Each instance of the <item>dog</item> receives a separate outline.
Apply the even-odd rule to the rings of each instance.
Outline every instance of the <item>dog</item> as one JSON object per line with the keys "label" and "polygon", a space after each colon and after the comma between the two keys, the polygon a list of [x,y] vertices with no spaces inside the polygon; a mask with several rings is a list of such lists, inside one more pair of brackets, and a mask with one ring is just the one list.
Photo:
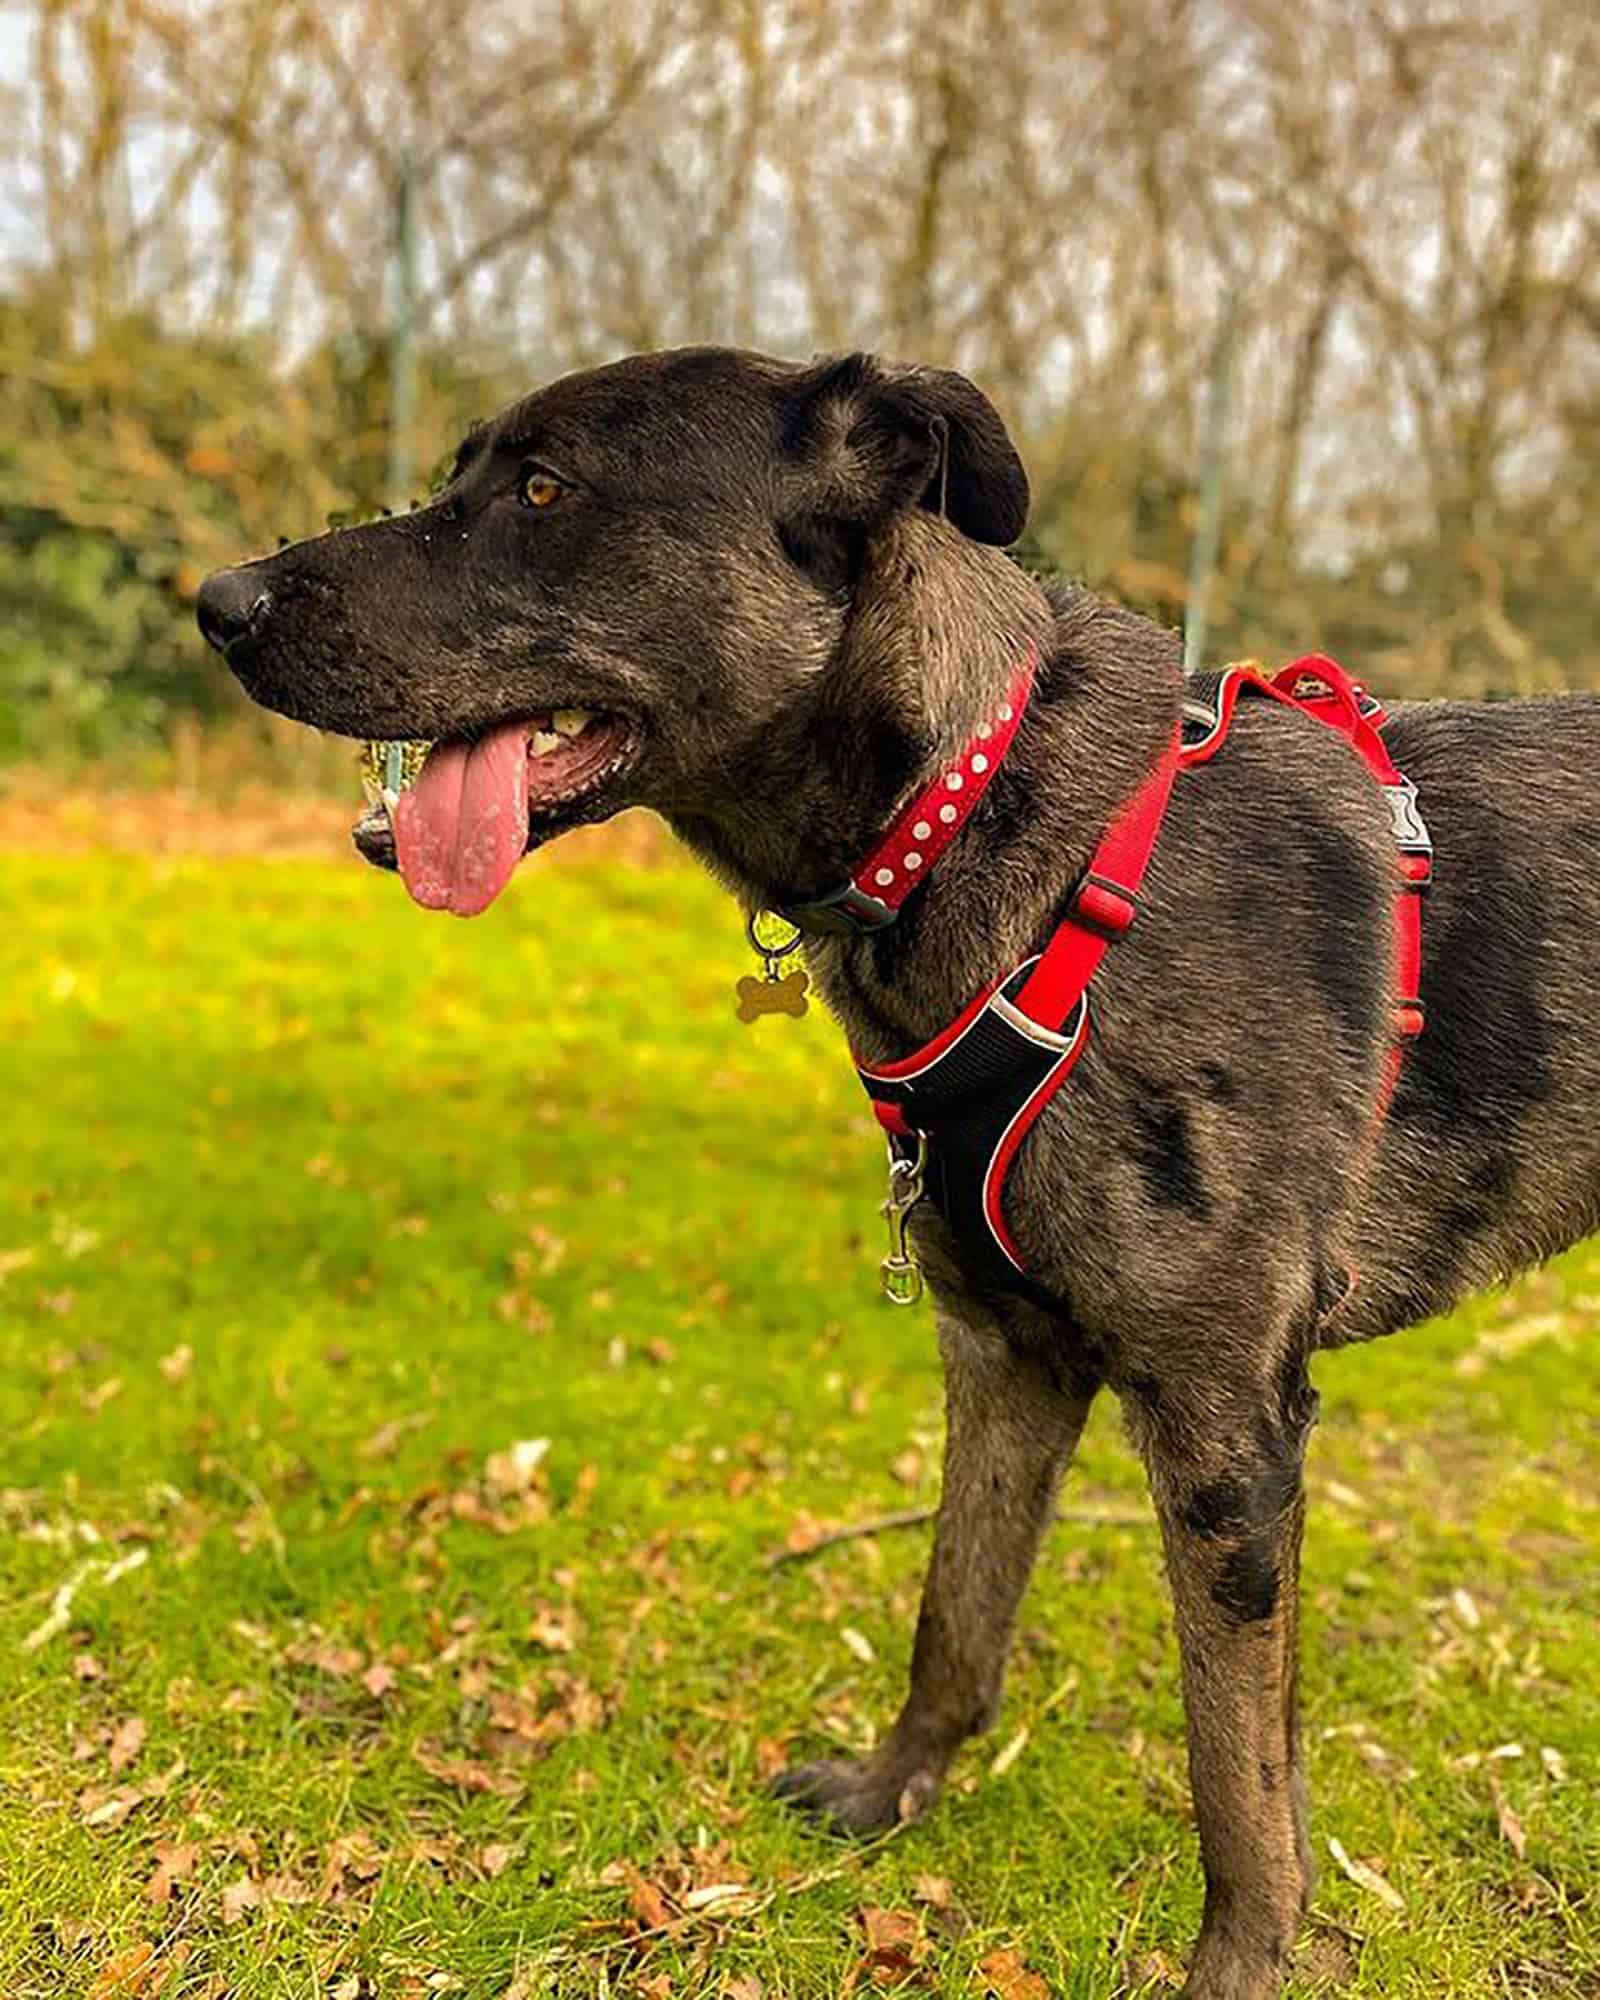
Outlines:
{"label": "dog", "polygon": [[[1017,1603],[1094,1397],[1113,1389],[1147,1467],[1174,1602],[1206,1903],[1186,1991],[1192,2000],[1265,2000],[1280,1992],[1313,1882],[1296,1720],[1297,1581],[1315,1351],[1396,1331],[1591,1232],[1600,1220],[1600,866],[1600,699],[1400,705],[1383,741],[1415,788],[1439,855],[1422,922],[1421,1033],[1406,1046],[1393,1092],[1395,842],[1382,790],[1334,732],[1269,700],[1241,703],[1220,755],[1174,784],[1131,930],[1094,974],[1092,1039],[1012,1162],[1004,1210],[1029,1280],[1012,1288],[928,1200],[911,1210],[908,1237],[930,1285],[946,1375],[948,1427],[941,1501],[903,1710],[871,1754],[791,1768],[775,1789],[833,1826],[864,1835],[926,1810],[958,1745],[994,1721]],[[809,937],[808,970],[866,1067],[905,1059],[1050,938],[1104,831],[1170,748],[1185,693],[1174,635],[1079,588],[1035,579],[1004,552],[1025,526],[1028,477],[996,408],[962,375],[852,354],[800,364],[711,346],[638,356],[555,382],[469,434],[441,491],[412,513],[330,533],[209,577],[197,602],[200,627],[253,698],[283,715],[350,737],[433,741],[424,775],[369,845],[425,905],[469,914],[494,898],[525,850],[630,805],[653,807],[750,911],[826,903],[920,788],[980,739],[1027,660],[1032,680],[1013,738],[963,825],[887,923]]]}

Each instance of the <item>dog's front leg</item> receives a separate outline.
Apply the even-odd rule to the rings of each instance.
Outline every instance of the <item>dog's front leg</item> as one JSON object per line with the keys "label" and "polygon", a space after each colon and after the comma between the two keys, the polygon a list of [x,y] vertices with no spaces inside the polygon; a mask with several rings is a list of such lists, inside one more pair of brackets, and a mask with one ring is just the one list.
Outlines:
{"label": "dog's front leg", "polygon": [[1277,2000],[1313,1884],[1296,1716],[1298,1580],[1303,1513],[1302,1457],[1316,1402],[1300,1362],[1292,1360],[1272,1385],[1230,1386],[1214,1361],[1187,1383],[1160,1382],[1145,1399],[1129,1398],[1134,1429],[1145,1452],[1164,1541],[1181,1655],[1191,1778],[1206,1884],[1203,1924],[1185,2000]]}
{"label": "dog's front leg", "polygon": [[789,1769],[774,1784],[778,1795],[847,1831],[868,1834],[922,1813],[935,1797],[947,1767],[963,1739],[991,1724],[997,1711],[1014,1618],[1061,1480],[1085,1423],[1094,1391],[1065,1384],[1040,1348],[1020,1345],[1024,1330],[1036,1340],[1048,1323],[1019,1305],[1014,1326],[986,1316],[941,1313],[939,1329],[946,1374],[947,1432],[941,1502],[913,1651],[910,1693],[892,1731],[872,1754],[861,1760],[826,1760]]}

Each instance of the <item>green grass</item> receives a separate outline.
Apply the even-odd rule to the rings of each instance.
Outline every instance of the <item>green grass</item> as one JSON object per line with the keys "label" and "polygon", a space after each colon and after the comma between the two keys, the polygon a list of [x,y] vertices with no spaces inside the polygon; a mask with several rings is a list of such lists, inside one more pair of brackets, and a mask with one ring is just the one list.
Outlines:
{"label": "green grass", "polygon": [[[1165,1991],[1199,1920],[1170,1621],[1138,1472],[1109,1400],[1096,1414],[1068,1499],[1121,1519],[1055,1528],[1026,1606],[1001,1727],[966,1753],[935,1816],[862,1854],[817,1839],[762,1796],[762,1773],[788,1750],[868,1743],[899,1697],[927,1532],[914,1528],[772,1570],[761,1559],[798,1527],[925,1501],[936,1492],[940,1392],[928,1321],[877,1300],[879,1152],[834,1030],[822,1019],[734,1024],[729,983],[747,966],[733,909],[687,868],[539,867],[476,925],[423,918],[388,880],[332,865],[5,857],[0,864],[0,1428],[8,1441],[0,1500],[0,1993],[6,1995],[709,1994],[817,1996],[892,1986],[980,1994],[979,1963],[1007,1949],[1064,1997]],[[1295,1990],[1383,1996],[1600,1993],[1600,1691],[1600,1256],[1583,1249],[1513,1290],[1374,1350],[1323,1359],[1306,1572],[1305,1717],[1321,1884]],[[497,1492],[489,1456],[533,1437],[550,1441],[528,1494]],[[1398,1914],[1329,1860],[1330,1835],[1405,1898]],[[61,1584],[80,1575],[61,1631],[28,1649]]]}

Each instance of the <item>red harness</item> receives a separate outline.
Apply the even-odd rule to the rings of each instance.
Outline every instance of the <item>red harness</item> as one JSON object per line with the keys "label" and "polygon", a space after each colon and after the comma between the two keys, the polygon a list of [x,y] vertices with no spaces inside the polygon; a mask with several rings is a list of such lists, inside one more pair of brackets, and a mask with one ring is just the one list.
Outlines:
{"label": "red harness", "polygon": [[[1395,768],[1380,733],[1387,719],[1378,703],[1331,660],[1313,654],[1269,678],[1247,665],[1190,684],[1185,716],[1153,769],[1116,816],[1071,895],[1061,921],[1041,952],[986,988],[933,1040],[902,1061],[857,1069],[890,1142],[892,1164],[926,1156],[927,1192],[962,1240],[1006,1287],[1036,1294],[1004,1216],[1004,1188],[1011,1164],[1040,1112],[1066,1081],[1090,1040],[1090,984],[1107,952],[1134,925],[1142,885],[1178,772],[1209,762],[1222,749],[1241,693],[1251,691],[1305,712],[1343,734],[1385,790],[1400,858],[1395,917],[1399,1003],[1394,1016],[1395,1042],[1380,1094],[1379,1117],[1386,1112],[1399,1073],[1404,1042],[1422,1031],[1420,898],[1432,875],[1432,847],[1410,782]],[[905,810],[845,891],[784,912],[813,929],[824,912],[835,929],[872,929],[893,921],[900,904],[966,818],[1015,732],[1034,675],[1031,656],[994,724],[987,724],[960,759]],[[958,814],[940,816],[954,799]],[[947,835],[930,845],[936,827]]]}

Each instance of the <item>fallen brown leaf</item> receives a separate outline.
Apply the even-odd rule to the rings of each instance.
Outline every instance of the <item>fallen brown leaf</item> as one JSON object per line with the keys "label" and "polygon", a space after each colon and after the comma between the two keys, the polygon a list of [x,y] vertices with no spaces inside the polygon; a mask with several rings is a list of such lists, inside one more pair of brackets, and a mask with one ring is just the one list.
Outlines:
{"label": "fallen brown leaf", "polygon": [[191,1875],[200,1855],[200,1848],[195,1843],[161,1843],[156,1846],[157,1867],[146,1887],[147,1900],[159,1906],[170,1902],[174,1885],[185,1880]]}
{"label": "fallen brown leaf", "polygon": [[816,1547],[825,1530],[823,1524],[803,1511],[795,1518],[786,1535],[784,1547],[797,1555]]}
{"label": "fallen brown leaf", "polygon": [[636,1870],[630,1870],[628,1874],[628,1901],[633,1914],[644,1929],[652,1931],[670,1929],[674,1922],[672,1910],[660,1888]]}
{"label": "fallen brown leaf", "polygon": [[119,1774],[136,1761],[143,1747],[147,1732],[145,1721],[137,1716],[129,1716],[118,1724],[112,1738],[108,1755],[109,1766],[113,1774]]}
{"label": "fallen brown leaf", "polygon": [[573,1650],[576,1637],[576,1613],[572,1606],[556,1606],[542,1604],[536,1605],[528,1629],[528,1636],[533,1643],[548,1651],[565,1653]]}
{"label": "fallen brown leaf", "polygon": [[1496,1809],[1498,1829],[1502,1838],[1506,1840],[1519,1860],[1525,1859],[1527,1842],[1525,1830],[1522,1821],[1505,1797],[1497,1779],[1491,1779],[1491,1790]]}
{"label": "fallen brown leaf", "polygon": [[360,1669],[363,1657],[360,1650],[350,1647],[342,1647],[331,1641],[318,1640],[307,1645],[288,1648],[285,1656],[295,1663],[312,1667],[332,1678],[348,1678]]}
{"label": "fallen brown leaf", "polygon": [[902,1947],[908,1949],[923,1941],[920,1920],[913,1912],[899,1912],[877,1907],[865,1907],[856,1912],[869,1947],[875,1950]]}
{"label": "fallen brown leaf", "polygon": [[156,1970],[156,1946],[145,1940],[120,1953],[103,1967],[88,1990],[88,2000],[132,2000],[132,1996],[146,1994]]}
{"label": "fallen brown leaf", "polygon": [[765,1737],[758,1740],[755,1751],[757,1767],[762,1776],[768,1778],[774,1777],[787,1768],[789,1757],[787,1743],[782,1739]]}
{"label": "fallen brown leaf", "polygon": [[392,1459],[406,1435],[427,1425],[433,1412],[422,1412],[399,1417],[383,1424],[366,1439],[358,1449],[363,1457],[375,1459]]}
{"label": "fallen brown leaf", "polygon": [[489,1455],[484,1466],[484,1482],[498,1495],[509,1498],[526,1494],[534,1487],[541,1467],[550,1449],[550,1440],[546,1438],[517,1440],[506,1449]]}
{"label": "fallen brown leaf", "polygon": [[932,1977],[922,1963],[931,1948],[915,1913],[868,1907],[856,1911],[867,1945],[866,1955],[846,1972],[840,1986],[841,1994],[849,1995],[864,1978],[876,1989],[896,1989],[910,1985],[928,1985]]}
{"label": "fallen brown leaf", "polygon": [[495,1772],[485,1764],[463,1757],[447,1757],[425,1743],[414,1748],[414,1760],[426,1771],[440,1782],[470,1793],[489,1793],[506,1797],[517,1796],[523,1789],[521,1782],[508,1774]]}
{"label": "fallen brown leaf", "polygon": [[321,1894],[324,1903],[340,1900],[350,1893],[346,1885],[347,1876],[359,1885],[365,1885],[380,1875],[387,1857],[368,1833],[359,1831],[336,1838],[330,1845],[324,1871]]}
{"label": "fallen brown leaf", "polygon": [[1049,1987],[1042,1976],[1029,1970],[1018,1953],[1009,1949],[997,1949],[980,1961],[977,1970],[986,1991],[1003,2000],[1051,2000]]}
{"label": "fallen brown leaf", "polygon": [[108,1793],[100,1788],[91,1788],[81,1795],[79,1802],[85,1826],[99,1831],[119,1827],[146,1798],[146,1791],[140,1786],[123,1786]]}
{"label": "fallen brown leaf", "polygon": [[1165,1953],[1157,1949],[1153,1949],[1144,1955],[1136,1970],[1136,1977],[1142,1984],[1163,1986],[1175,1990],[1182,1986],[1184,1975],[1182,1969]]}
{"label": "fallen brown leaf", "polygon": [[240,1921],[246,1913],[258,1906],[261,1899],[259,1886],[253,1878],[247,1875],[239,1878],[224,1889],[221,1901],[222,1922],[230,1925]]}

